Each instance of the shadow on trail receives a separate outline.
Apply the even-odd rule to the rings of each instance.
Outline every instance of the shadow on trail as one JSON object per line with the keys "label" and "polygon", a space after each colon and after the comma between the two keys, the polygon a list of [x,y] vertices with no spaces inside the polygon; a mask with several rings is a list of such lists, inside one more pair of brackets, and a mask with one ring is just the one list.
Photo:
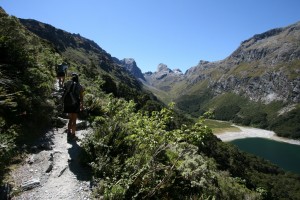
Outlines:
{"label": "shadow on trail", "polygon": [[92,171],[90,167],[86,165],[85,166],[81,160],[82,156],[83,148],[78,145],[76,141],[72,141],[70,144],[72,145],[72,147],[68,149],[68,153],[69,153],[71,160],[69,163],[69,167],[70,171],[74,173],[78,180],[83,181],[90,181],[92,178]]}

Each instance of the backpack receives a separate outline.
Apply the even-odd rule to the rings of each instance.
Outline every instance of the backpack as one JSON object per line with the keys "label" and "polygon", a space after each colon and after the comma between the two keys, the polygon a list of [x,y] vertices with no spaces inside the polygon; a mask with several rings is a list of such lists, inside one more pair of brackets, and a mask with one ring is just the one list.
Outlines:
{"label": "backpack", "polygon": [[61,73],[65,72],[65,68],[63,64],[58,64],[56,67],[56,71],[57,73]]}
{"label": "backpack", "polygon": [[67,82],[66,81],[64,88],[64,92],[62,97],[63,99],[64,106],[69,107],[67,106],[72,106],[79,105],[80,103],[80,84],[72,81],[71,80]]}

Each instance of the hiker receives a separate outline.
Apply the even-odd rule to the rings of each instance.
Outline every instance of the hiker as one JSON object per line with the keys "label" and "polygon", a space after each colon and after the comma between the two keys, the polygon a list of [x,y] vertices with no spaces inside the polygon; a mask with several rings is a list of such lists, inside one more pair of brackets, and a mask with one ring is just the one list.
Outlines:
{"label": "hiker", "polygon": [[75,134],[76,128],[76,122],[78,113],[83,110],[83,89],[82,85],[80,85],[78,76],[76,73],[72,73],[72,75],[71,80],[67,81],[64,85],[63,104],[64,102],[64,113],[68,113],[69,120],[68,124],[67,135],[68,141],[76,140],[77,138]]}
{"label": "hiker", "polygon": [[67,76],[67,72],[68,64],[65,62],[61,63],[63,64],[58,64],[56,67],[56,74],[59,81],[59,87],[62,88],[64,84],[65,78],[66,74]]}

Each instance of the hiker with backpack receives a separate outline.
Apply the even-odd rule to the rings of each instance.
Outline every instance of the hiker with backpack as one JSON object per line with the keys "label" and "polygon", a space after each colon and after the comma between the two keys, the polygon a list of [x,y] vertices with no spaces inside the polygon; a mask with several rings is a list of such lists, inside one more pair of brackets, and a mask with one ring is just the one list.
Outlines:
{"label": "hiker with backpack", "polygon": [[64,84],[63,102],[64,106],[64,113],[68,113],[69,121],[68,123],[67,136],[68,141],[76,140],[77,138],[75,134],[76,130],[76,122],[78,113],[83,110],[83,86],[79,83],[79,79],[77,74],[76,73],[72,73],[72,78]]}
{"label": "hiker with backpack", "polygon": [[62,63],[57,65],[56,68],[56,74],[59,81],[59,87],[62,88],[64,84],[65,78],[67,74],[67,72],[68,64],[65,62]]}

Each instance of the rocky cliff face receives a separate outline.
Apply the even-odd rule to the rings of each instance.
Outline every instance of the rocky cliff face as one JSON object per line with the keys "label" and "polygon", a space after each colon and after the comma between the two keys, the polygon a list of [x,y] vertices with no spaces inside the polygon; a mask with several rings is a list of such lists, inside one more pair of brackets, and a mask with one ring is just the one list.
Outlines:
{"label": "rocky cliff face", "polygon": [[240,47],[226,59],[220,63],[216,70],[225,72],[213,83],[212,87],[219,93],[226,91],[233,91],[238,94],[242,94],[248,97],[252,100],[268,103],[277,100],[298,103],[300,102],[300,95],[299,91],[300,85],[300,22],[284,28],[274,29],[261,34],[256,35],[249,39],[241,43]]}
{"label": "rocky cliff face", "polygon": [[239,48],[231,55],[229,59],[231,59],[237,63],[244,62],[252,62],[256,60],[262,61],[266,64],[271,65],[277,64],[275,63],[292,61],[292,60],[300,58],[300,50],[299,46],[300,36],[300,24],[296,23],[285,28],[281,28],[273,29],[264,33],[255,35],[251,38],[242,42]]}
{"label": "rocky cliff face", "polygon": [[218,80],[213,83],[212,87],[215,91],[216,94],[220,94],[224,92],[228,92],[231,91],[237,94],[242,94],[247,97],[251,100],[257,101],[261,101],[265,103],[269,103],[273,101],[279,101],[299,103],[300,99],[300,95],[299,91],[300,87],[300,79],[296,78],[290,81],[287,74],[284,71],[280,70],[279,71],[267,72],[263,72],[263,74],[259,76],[253,77],[238,77],[231,75],[226,77],[222,77]]}
{"label": "rocky cliff face", "polygon": [[20,21],[26,28],[40,37],[49,41],[54,44],[57,49],[61,52],[67,51],[66,50],[71,47],[74,48],[81,48],[86,50],[87,51],[93,51],[102,54],[107,54],[106,52],[93,41],[86,38],[82,37],[78,34],[72,34],[60,29],[55,28],[51,25],[40,22],[35,20],[29,19],[19,19]]}
{"label": "rocky cliff face", "polygon": [[138,66],[137,65],[134,59],[132,58],[125,58],[121,60],[114,59],[117,60],[117,64],[118,63],[128,71],[134,76],[138,79],[145,81],[145,79],[142,72]]}

